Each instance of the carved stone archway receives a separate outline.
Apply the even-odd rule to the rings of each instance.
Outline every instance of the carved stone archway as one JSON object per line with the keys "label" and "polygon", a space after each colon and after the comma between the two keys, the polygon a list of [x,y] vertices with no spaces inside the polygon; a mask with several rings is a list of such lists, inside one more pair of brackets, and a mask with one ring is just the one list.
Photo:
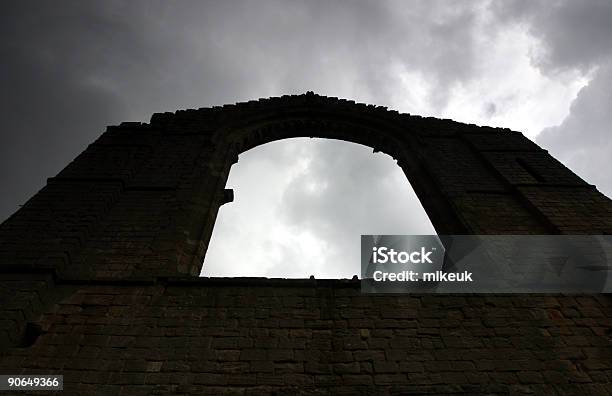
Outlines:
{"label": "carved stone archway", "polygon": [[23,267],[53,270],[62,279],[120,279],[199,274],[219,206],[231,199],[231,192],[224,189],[230,168],[241,152],[265,143],[291,137],[315,137],[339,139],[370,146],[395,158],[407,177],[439,234],[540,234],[607,233],[612,231],[611,203],[608,199],[519,132],[397,113],[384,108],[308,93],[210,108],[155,114],[149,123],[126,123],[110,128],[0,227],[2,261],[15,269]]}

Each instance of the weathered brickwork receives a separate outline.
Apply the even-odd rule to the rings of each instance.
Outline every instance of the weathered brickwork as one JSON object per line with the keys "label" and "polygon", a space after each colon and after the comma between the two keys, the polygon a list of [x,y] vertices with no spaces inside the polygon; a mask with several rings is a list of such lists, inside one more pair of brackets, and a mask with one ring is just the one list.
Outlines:
{"label": "weathered brickwork", "polygon": [[604,394],[612,391],[612,349],[611,345],[612,303],[608,297],[498,295],[417,295],[379,296],[361,295],[356,281],[268,280],[235,279],[198,279],[190,281],[171,281],[147,286],[72,286],[70,294],[36,320],[42,332],[31,347],[11,348],[0,360],[0,371],[11,372],[18,367],[29,373],[62,373],[65,377],[65,394],[143,395],[164,393],[185,394],[217,394],[226,392],[251,395],[274,393],[325,394],[471,393],[476,394],[533,392],[537,394]]}
{"label": "weathered brickwork", "polygon": [[199,274],[219,207],[233,198],[225,186],[230,168],[241,152],[265,143],[291,137],[317,137],[339,139],[367,145],[393,156],[405,173],[439,234],[606,234],[612,232],[612,202],[518,132],[402,114],[379,107],[309,93],[219,107],[155,114],[149,123],[126,123],[110,128],[0,227],[0,373],[59,373],[65,375],[65,394],[139,395],[144,394],[607,394],[612,393],[612,300],[606,295],[361,295],[356,281],[332,280],[200,279]]}

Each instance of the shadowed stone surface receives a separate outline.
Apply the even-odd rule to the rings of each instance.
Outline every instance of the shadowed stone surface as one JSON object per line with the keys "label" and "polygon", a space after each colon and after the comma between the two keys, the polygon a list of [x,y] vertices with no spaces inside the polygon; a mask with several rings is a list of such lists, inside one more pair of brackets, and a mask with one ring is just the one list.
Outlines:
{"label": "shadowed stone surface", "polygon": [[357,281],[329,280],[271,280],[255,278],[197,279],[219,207],[231,199],[232,193],[224,188],[231,167],[241,152],[270,141],[305,136],[340,139],[371,146],[394,157],[406,175],[439,234],[607,234],[612,232],[612,204],[608,199],[518,132],[403,114],[382,108],[308,93],[218,107],[153,115],[150,123],[126,123],[110,128],[0,227],[1,373],[64,373],[66,394],[271,394],[383,394],[464,393],[604,394],[612,392],[612,314],[610,296],[512,295],[412,295],[384,296],[361,295]]}

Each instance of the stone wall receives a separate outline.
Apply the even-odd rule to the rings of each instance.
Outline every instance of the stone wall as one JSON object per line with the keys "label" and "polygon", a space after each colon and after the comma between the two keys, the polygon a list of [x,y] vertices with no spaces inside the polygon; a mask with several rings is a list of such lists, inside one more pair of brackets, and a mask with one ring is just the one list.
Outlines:
{"label": "stone wall", "polygon": [[146,395],[151,394],[289,394],[437,394],[448,393],[489,394],[604,394],[612,392],[612,301],[606,296],[461,295],[402,295],[374,296],[361,294],[356,280],[299,280],[209,279],[173,280],[151,285],[65,285],[68,295],[36,320],[41,332],[31,345],[9,349],[0,359],[1,372],[54,373],[65,375],[64,394]]}
{"label": "stone wall", "polygon": [[612,202],[518,132],[409,115],[382,108],[310,93],[225,106],[153,115],[150,123],[126,123],[110,128],[0,227],[0,371],[7,374],[58,373],[66,376],[66,394],[281,394],[524,393],[545,394],[612,394],[610,296],[512,295],[362,295],[355,280],[198,279],[219,207],[233,196],[225,187],[230,168],[241,152],[273,140],[305,136],[341,139],[370,146],[393,156],[405,173],[439,234],[604,234],[612,232]]}

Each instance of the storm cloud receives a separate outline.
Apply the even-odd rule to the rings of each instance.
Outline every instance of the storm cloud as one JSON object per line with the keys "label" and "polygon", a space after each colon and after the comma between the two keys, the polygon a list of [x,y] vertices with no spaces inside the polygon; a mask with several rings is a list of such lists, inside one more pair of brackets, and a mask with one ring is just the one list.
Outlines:
{"label": "storm cloud", "polygon": [[533,63],[545,73],[563,77],[577,70],[589,76],[589,82],[578,93],[571,105],[567,116],[561,123],[547,127],[537,136],[537,142],[550,150],[553,155],[586,180],[595,185],[606,195],[612,196],[612,177],[607,169],[612,150],[612,53],[610,43],[612,39],[612,1],[592,1],[587,3],[568,1],[550,2],[507,2],[498,11],[512,23],[526,24],[534,38],[540,43],[532,58]]}
{"label": "storm cloud", "polygon": [[[153,112],[202,107],[308,91],[391,107],[399,111],[521,130],[607,194],[612,194],[612,183],[603,168],[611,150],[609,135],[611,70],[612,3],[605,1],[481,1],[461,2],[433,1],[182,1],[59,1],[52,2],[4,1],[0,22],[2,133],[0,220],[6,218],[110,125],[125,121],[147,121]],[[430,233],[434,232],[402,172],[390,157],[350,143],[320,140],[288,140],[258,147],[243,154],[232,170],[228,186],[236,189],[236,202],[221,209],[206,263],[210,275],[315,276],[349,276],[359,271],[354,262],[360,232]]]}

